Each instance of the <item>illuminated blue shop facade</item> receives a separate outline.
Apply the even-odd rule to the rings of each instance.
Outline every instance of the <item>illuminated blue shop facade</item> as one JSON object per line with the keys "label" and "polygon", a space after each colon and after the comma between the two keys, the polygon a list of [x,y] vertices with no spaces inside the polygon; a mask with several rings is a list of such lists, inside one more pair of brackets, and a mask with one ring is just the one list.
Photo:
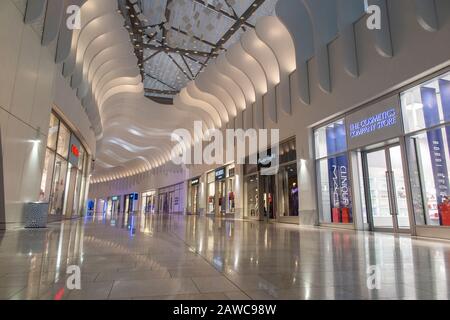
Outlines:
{"label": "illuminated blue shop facade", "polygon": [[450,72],[446,71],[420,81],[314,128],[314,141],[318,214],[319,225],[350,229],[404,233],[420,236],[444,238],[450,238],[450,179]]}

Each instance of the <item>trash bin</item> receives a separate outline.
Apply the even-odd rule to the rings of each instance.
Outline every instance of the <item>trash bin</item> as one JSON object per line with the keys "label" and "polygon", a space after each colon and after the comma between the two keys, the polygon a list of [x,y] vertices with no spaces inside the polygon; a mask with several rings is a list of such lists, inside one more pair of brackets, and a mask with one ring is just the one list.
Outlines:
{"label": "trash bin", "polygon": [[39,202],[32,202],[30,203],[26,203],[24,207],[25,224],[25,228],[46,228],[48,211],[49,207],[49,203]]}

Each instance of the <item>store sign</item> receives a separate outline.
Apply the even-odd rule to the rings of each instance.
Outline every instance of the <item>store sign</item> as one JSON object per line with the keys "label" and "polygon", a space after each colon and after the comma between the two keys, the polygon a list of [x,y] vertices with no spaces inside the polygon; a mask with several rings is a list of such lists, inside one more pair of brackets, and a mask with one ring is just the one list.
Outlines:
{"label": "store sign", "polygon": [[397,112],[395,108],[393,108],[386,111],[382,112],[378,114],[362,120],[356,123],[350,123],[350,132],[349,136],[351,139],[360,136],[373,133],[374,132],[389,127],[394,126],[397,122]]}
{"label": "store sign", "polygon": [[349,115],[346,119],[348,143],[349,149],[352,149],[366,146],[398,137],[402,134],[401,113],[397,95],[383,101]]}
{"label": "store sign", "polygon": [[191,182],[191,186],[194,186],[199,185],[200,181],[200,179],[198,178],[194,178],[196,179],[192,179]]}
{"label": "store sign", "polygon": [[117,201],[118,200],[118,196],[113,196],[112,199],[112,201]]}
{"label": "store sign", "polygon": [[215,171],[215,175],[216,181],[221,180],[223,180],[224,179],[226,175],[225,172],[225,168],[220,168]]}
{"label": "store sign", "polygon": [[79,140],[72,134],[70,140],[69,159],[68,159],[71,164],[78,167],[78,163],[79,161],[81,144]]}

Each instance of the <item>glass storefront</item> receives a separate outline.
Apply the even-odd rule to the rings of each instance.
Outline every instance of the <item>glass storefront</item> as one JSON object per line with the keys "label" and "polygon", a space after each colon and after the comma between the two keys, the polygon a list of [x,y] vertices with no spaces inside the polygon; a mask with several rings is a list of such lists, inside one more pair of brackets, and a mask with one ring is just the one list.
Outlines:
{"label": "glass storefront", "polygon": [[87,180],[88,155],[79,140],[59,118],[56,114],[52,113],[50,119],[46,151],[44,163],[44,168],[41,182],[40,201],[49,202],[49,215],[57,217],[69,217],[81,215],[82,211],[85,206],[84,201],[86,196]]}
{"label": "glass storefront", "polygon": [[214,215],[215,213],[216,202],[215,199],[215,173],[214,171],[207,173],[207,214]]}
{"label": "glass storefront", "polygon": [[184,206],[182,198],[183,194],[184,183],[164,188],[159,189],[158,196],[158,201],[159,205],[158,208],[158,212],[165,214],[183,213],[184,209]]}
{"label": "glass storefront", "polygon": [[235,206],[235,164],[226,166],[207,173],[207,214],[219,216],[229,214],[234,214],[236,209]]}
{"label": "glass storefront", "polygon": [[407,149],[415,220],[417,225],[442,226],[450,226],[449,176],[450,154],[450,72],[401,93],[401,101],[406,137],[406,145]]}
{"label": "glass storefront", "polygon": [[106,210],[107,218],[116,217],[120,212],[120,197],[118,196],[112,196],[107,199],[107,208]]}
{"label": "glass storefront", "polygon": [[291,139],[279,145],[279,167],[276,175],[265,175],[261,174],[261,169],[270,165],[271,161],[267,160],[272,157],[270,149],[267,153],[268,155],[267,159],[258,159],[259,165],[249,163],[248,159],[244,167],[244,190],[245,194],[244,201],[244,217],[252,219],[278,219],[284,217],[299,217],[299,195],[296,156],[295,139]]}
{"label": "glass storefront", "polygon": [[320,218],[320,222],[325,223],[353,223],[351,196],[351,185],[349,179],[349,165],[347,153],[346,130],[345,124],[343,118],[318,129],[314,131],[317,175],[318,198]]}
{"label": "glass storefront", "polygon": [[154,214],[156,211],[156,193],[155,191],[151,191],[149,192],[143,193],[141,197],[142,201],[142,207],[141,205],[142,211],[143,213],[150,214]]}
{"label": "glass storefront", "polygon": [[200,214],[199,202],[200,190],[200,177],[199,177],[189,180],[188,183],[188,199],[187,213],[190,214],[195,215]]}
{"label": "glass storefront", "polygon": [[[450,186],[450,72],[399,93],[348,114],[344,118],[320,127],[314,131],[319,213],[320,223],[354,224],[354,216],[359,217],[355,227],[363,230],[367,224],[370,230],[420,234],[419,226],[450,227],[450,202],[449,198]],[[350,169],[355,179],[350,180]],[[447,236],[441,232],[440,228],[439,236]]]}
{"label": "glass storefront", "polygon": [[139,194],[137,193],[133,193],[124,196],[124,213],[133,213],[137,211],[138,210],[138,206]]}
{"label": "glass storefront", "polygon": [[259,214],[259,182],[257,173],[246,177],[244,182],[246,198],[246,216],[252,218],[257,218]]}

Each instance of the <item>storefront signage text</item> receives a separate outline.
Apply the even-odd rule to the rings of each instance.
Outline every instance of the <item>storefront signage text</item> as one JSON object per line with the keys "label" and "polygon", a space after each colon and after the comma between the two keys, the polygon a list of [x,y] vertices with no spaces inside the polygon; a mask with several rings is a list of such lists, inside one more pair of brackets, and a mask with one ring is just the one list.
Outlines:
{"label": "storefront signage text", "polygon": [[199,183],[199,178],[196,178],[191,180],[191,185],[194,186],[198,185]]}
{"label": "storefront signage text", "polygon": [[225,178],[225,168],[220,168],[215,171],[215,175],[216,181],[219,180],[221,180]]}
{"label": "storefront signage text", "polygon": [[397,124],[397,112],[395,108],[391,109],[378,114],[362,120],[355,123],[350,123],[350,138],[354,138],[366,135],[382,129],[384,128],[391,127]]}

